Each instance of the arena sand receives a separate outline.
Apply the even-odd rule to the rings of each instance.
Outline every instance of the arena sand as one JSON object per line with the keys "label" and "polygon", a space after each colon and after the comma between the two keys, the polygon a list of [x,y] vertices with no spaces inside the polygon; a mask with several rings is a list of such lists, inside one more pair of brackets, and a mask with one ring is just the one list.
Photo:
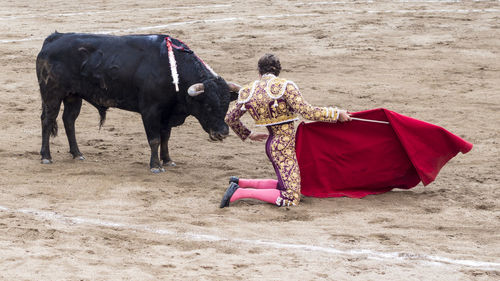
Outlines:
{"label": "arena sand", "polygon": [[[499,138],[500,111],[500,1],[368,1],[346,2],[252,1],[238,2],[216,1],[128,1],[2,1],[0,11],[0,128],[0,278],[6,280],[147,280],[155,279],[248,280],[500,280]],[[111,34],[159,33],[172,35],[184,41],[227,80],[243,84],[257,78],[256,63],[261,54],[272,52],[281,58],[283,69],[281,76],[295,81],[308,101],[317,105],[333,105],[356,111],[382,107],[441,126],[473,143],[473,151],[450,160],[432,185],[358,199],[340,198],[303,198],[301,205],[293,208],[281,208],[253,201],[242,201],[220,210],[218,204],[231,175],[253,178],[273,178],[274,172],[264,153],[264,144],[239,140],[233,133],[222,143],[208,141],[208,136],[194,118],[188,118],[184,125],[173,130],[170,147],[176,166],[161,174],[151,174],[148,169],[149,149],[139,114],[110,108],[105,126],[99,131],[97,110],[85,102],[76,124],[78,144],[88,160],[78,161],[71,158],[62,122],[59,116],[60,135],[51,140],[54,164],[40,165],[40,99],[35,71],[35,60],[44,38],[56,30],[62,32],[99,32]],[[245,116],[245,122],[254,130],[251,120]]]}

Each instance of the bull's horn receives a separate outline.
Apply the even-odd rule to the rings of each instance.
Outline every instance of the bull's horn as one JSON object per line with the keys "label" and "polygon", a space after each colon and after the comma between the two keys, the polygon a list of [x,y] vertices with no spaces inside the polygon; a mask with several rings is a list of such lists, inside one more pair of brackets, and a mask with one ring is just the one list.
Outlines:
{"label": "bull's horn", "polygon": [[202,94],[204,91],[204,85],[201,83],[197,83],[192,85],[188,88],[188,94],[193,97]]}
{"label": "bull's horn", "polygon": [[235,83],[229,82],[227,84],[231,92],[235,92],[238,93],[241,88],[241,86]]}

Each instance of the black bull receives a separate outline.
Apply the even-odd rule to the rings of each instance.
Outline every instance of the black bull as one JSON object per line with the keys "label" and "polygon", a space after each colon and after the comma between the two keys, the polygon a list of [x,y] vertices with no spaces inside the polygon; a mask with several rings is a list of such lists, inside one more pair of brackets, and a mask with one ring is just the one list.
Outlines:
{"label": "black bull", "polygon": [[[74,123],[79,114],[83,99],[97,108],[101,117],[101,126],[104,121],[107,108],[114,107],[140,113],[143,121],[151,151],[150,167],[153,172],[163,171],[160,159],[164,165],[173,165],[168,150],[168,142],[172,127],[183,124],[187,116],[192,115],[196,118],[212,140],[222,140],[230,132],[224,120],[230,101],[236,98],[237,86],[213,74],[195,54],[179,41],[172,38],[173,43],[186,48],[174,49],[179,79],[179,92],[175,90],[169,61],[165,35],[140,35],[118,36],[87,34],[61,33],[56,32],[45,39],[42,49],[37,57],[36,66],[42,101],[42,142],[41,151],[42,163],[52,163],[49,145],[49,137],[57,135],[57,118],[62,102],[64,105],[63,120],[71,152],[74,158],[85,159],[77,146]],[[198,91],[193,96],[193,87]],[[160,146],[160,158],[157,155]]]}

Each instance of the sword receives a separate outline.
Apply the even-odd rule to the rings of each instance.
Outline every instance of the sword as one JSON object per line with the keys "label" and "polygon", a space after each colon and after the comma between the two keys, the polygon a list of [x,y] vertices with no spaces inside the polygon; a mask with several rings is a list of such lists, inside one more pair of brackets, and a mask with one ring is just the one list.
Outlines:
{"label": "sword", "polygon": [[354,120],[366,122],[378,123],[385,124],[389,124],[389,122],[376,120],[365,119],[361,118],[351,117],[352,120]]}

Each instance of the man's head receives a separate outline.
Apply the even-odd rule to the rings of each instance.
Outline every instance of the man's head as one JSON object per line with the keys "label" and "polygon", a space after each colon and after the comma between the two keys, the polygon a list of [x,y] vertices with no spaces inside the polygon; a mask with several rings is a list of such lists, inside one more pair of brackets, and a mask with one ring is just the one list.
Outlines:
{"label": "man's head", "polygon": [[278,57],[272,54],[266,54],[260,58],[258,62],[258,66],[259,74],[262,75],[270,73],[276,76],[278,76],[281,70],[281,65]]}

